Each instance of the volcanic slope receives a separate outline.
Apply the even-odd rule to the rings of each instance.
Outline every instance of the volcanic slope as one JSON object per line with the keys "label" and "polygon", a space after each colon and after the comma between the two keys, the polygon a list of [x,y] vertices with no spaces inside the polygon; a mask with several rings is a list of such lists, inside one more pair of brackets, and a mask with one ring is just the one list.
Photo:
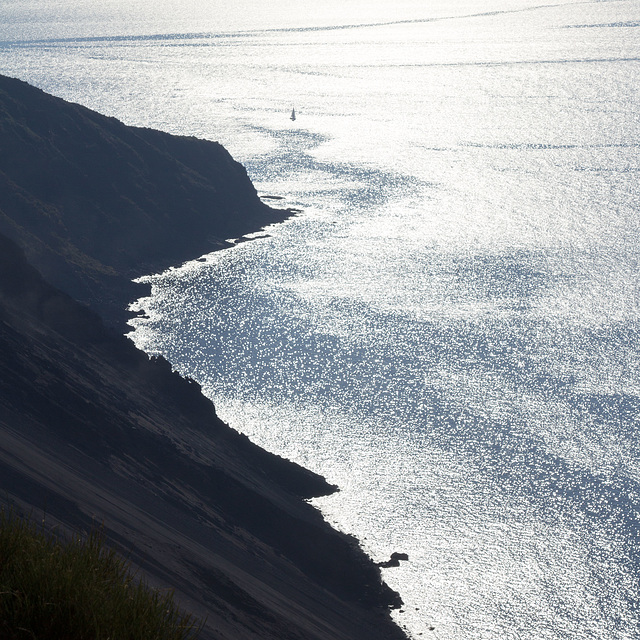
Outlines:
{"label": "volcanic slope", "polygon": [[[201,393],[198,385],[177,375],[164,359],[150,359],[72,295],[104,313],[110,321],[117,320],[117,306],[131,294],[127,278],[150,265],[197,256],[210,241],[186,231],[182,247],[164,256],[147,247],[137,252],[133,242],[115,258],[110,255],[118,246],[110,231],[104,234],[112,249],[100,247],[101,225],[112,230],[106,203],[96,196],[91,221],[97,228],[89,239],[78,220],[77,195],[69,182],[70,214],[57,187],[49,185],[57,197],[41,191],[51,176],[27,175],[31,149],[33,168],[43,159],[42,138],[23,149],[10,132],[31,136],[42,119],[51,123],[47,131],[56,131],[56,122],[68,122],[68,139],[56,141],[54,149],[80,148],[78,159],[69,150],[63,160],[83,168],[82,149],[120,129],[131,139],[129,162],[145,164],[135,138],[140,132],[83,109],[49,97],[21,82],[0,78],[0,143],[3,149],[0,176],[0,220],[13,239],[0,234],[0,484],[4,498],[26,513],[45,513],[48,524],[70,530],[102,525],[109,542],[127,554],[153,586],[174,588],[180,604],[206,620],[202,638],[267,639],[399,639],[406,637],[390,618],[389,607],[400,605],[399,597],[381,582],[380,572],[352,538],[334,531],[304,499],[335,490],[317,475],[258,448],[217,418],[213,405]],[[250,185],[245,205],[220,205],[220,217],[235,216],[214,238],[238,236],[286,215],[264,208]],[[148,132],[140,145],[149,154],[148,141],[156,136],[192,160],[192,169],[163,150],[163,160],[191,176],[204,174],[193,159],[209,143]],[[160,228],[170,211],[159,212],[150,201],[140,202],[140,212]],[[135,188],[128,169],[112,176],[113,190]],[[155,235],[168,238],[186,221],[170,219]],[[215,191],[210,191],[204,213],[193,204],[194,220],[217,208]],[[136,165],[130,170],[167,184],[168,178]],[[88,129],[67,120],[79,112]],[[248,181],[245,173],[236,190],[243,191]],[[197,222],[215,233],[216,223]],[[231,160],[230,173],[244,174]],[[15,162],[3,156],[6,149],[16,155]],[[103,180],[112,174],[108,169],[100,169]],[[179,191],[188,199],[189,185]],[[9,101],[14,115],[6,116]],[[229,183],[225,175],[214,179]]]}

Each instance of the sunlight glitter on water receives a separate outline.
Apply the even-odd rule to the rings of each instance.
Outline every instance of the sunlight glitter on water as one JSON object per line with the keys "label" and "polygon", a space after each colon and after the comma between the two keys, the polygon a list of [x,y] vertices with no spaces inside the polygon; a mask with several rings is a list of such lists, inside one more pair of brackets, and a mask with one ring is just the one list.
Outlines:
{"label": "sunlight glitter on water", "polygon": [[[450,288],[457,282],[463,304],[457,314],[423,313],[419,325],[406,309],[406,294],[397,299],[388,282],[390,267],[384,262],[385,302],[359,266],[358,250],[349,255],[330,233],[313,235],[314,251],[308,255],[308,243],[292,244],[311,224],[302,218],[274,231],[274,238],[210,257],[208,266],[195,266],[189,277],[172,275],[170,288],[161,287],[154,300],[170,295],[173,308],[183,309],[180,328],[160,350],[174,362],[186,362],[186,372],[205,382],[205,391],[215,399],[220,415],[262,444],[326,475],[343,489],[338,496],[318,502],[332,523],[361,537],[376,560],[401,547],[417,564],[385,572],[387,580],[402,592],[408,606],[400,618],[415,632],[427,629],[434,616],[443,637],[496,637],[514,626],[523,628],[515,637],[530,638],[528,629],[597,638],[613,604],[586,606],[596,597],[590,588],[600,568],[614,582],[607,597],[617,602],[633,590],[634,576],[611,560],[624,554],[624,539],[614,542],[619,533],[586,517],[567,495],[580,494],[597,510],[602,490],[588,479],[593,473],[614,485],[625,466],[632,472],[639,455],[635,441],[620,439],[615,449],[606,441],[610,426],[595,421],[591,434],[582,422],[590,414],[554,395],[589,359],[595,373],[617,369],[609,362],[592,358],[589,339],[567,340],[552,327],[530,325],[537,342],[528,346],[521,330],[508,326],[514,312],[479,312],[468,299],[469,266],[462,279],[442,278],[456,261],[441,259],[429,281],[433,300],[439,281],[441,298],[455,304]],[[194,343],[198,343],[205,369],[192,368]],[[207,322],[201,327],[192,317],[195,308]],[[215,375],[205,362],[215,352]],[[574,471],[553,470],[560,460]],[[614,358],[619,341],[615,339],[607,358]],[[441,591],[444,574],[448,585],[446,598]],[[237,274],[261,274],[257,281]],[[393,282],[407,284],[407,274]],[[259,318],[249,309],[262,309]]]}
{"label": "sunlight glitter on water", "polygon": [[[136,320],[135,342],[150,353],[164,353],[178,369],[200,381],[222,417],[266,447],[324,474],[343,489],[337,496],[317,501],[330,521],[359,537],[376,560],[386,560],[392,551],[407,551],[411,561],[384,573],[407,603],[396,619],[416,636],[438,640],[636,640],[640,583],[639,315],[638,198],[640,7],[637,2],[465,2],[377,4],[343,0],[300,11],[300,3],[242,1],[247,11],[215,2],[176,3],[106,2],[90,15],[84,2],[69,2],[47,21],[48,4],[14,1],[15,14],[2,22],[2,69],[128,123],[221,141],[245,165],[261,193],[285,196],[281,204],[305,209],[303,214],[270,231],[270,238],[249,242],[153,279],[154,296],[139,303],[150,318]],[[6,45],[15,38],[50,38],[49,42]],[[294,124],[287,118],[294,103],[299,116]]]}

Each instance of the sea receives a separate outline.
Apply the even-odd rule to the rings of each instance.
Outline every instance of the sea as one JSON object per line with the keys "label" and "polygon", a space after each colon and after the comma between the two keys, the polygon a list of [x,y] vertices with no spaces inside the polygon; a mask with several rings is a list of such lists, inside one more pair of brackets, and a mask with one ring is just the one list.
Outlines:
{"label": "sea", "polygon": [[400,551],[410,558],[382,574],[406,605],[392,614],[410,637],[440,640],[635,640],[640,638],[640,2],[636,0],[399,0],[395,2],[254,0],[1,0],[0,5],[0,72],[133,125],[219,141],[245,166],[261,197],[274,206],[299,210],[292,218],[225,249],[144,279],[152,292],[132,307],[145,315],[133,321],[129,337],[146,353],[165,355],[177,370],[199,381],[224,420],[260,445],[320,473],[341,491],[313,502],[336,528],[354,535],[377,563]]}

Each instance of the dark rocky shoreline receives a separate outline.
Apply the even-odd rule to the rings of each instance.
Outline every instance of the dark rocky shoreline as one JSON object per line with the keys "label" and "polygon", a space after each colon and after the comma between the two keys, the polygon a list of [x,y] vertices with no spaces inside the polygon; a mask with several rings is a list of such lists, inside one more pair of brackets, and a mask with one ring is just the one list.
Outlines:
{"label": "dark rocky shoreline", "polygon": [[150,359],[122,335],[125,305],[138,294],[130,279],[188,260],[287,217],[292,212],[272,209],[261,202],[242,167],[218,144],[131,127],[46,94],[18,80],[0,77],[0,442],[0,484],[4,498],[28,514],[46,512],[46,522],[64,529],[86,529],[102,524],[109,541],[128,555],[154,586],[171,587],[184,607],[207,619],[202,638],[267,639],[401,639],[406,637],[390,618],[389,609],[400,605],[399,596],[382,583],[380,569],[363,553],[355,539],[333,530],[305,500],[337,490],[321,477],[261,449],[220,421],[195,382],[181,378],[164,359]]}
{"label": "dark rocky shoreline", "polygon": [[117,120],[47,94],[18,80],[0,76],[0,132],[2,147],[0,158],[0,231],[21,245],[31,263],[52,283],[112,322],[121,321],[127,302],[137,296],[133,278],[160,271],[230,244],[226,240],[258,231],[269,224],[282,221],[293,212],[269,207],[260,200],[242,165],[236,162],[220,144],[194,138],[174,136],[155,130],[126,126]]}

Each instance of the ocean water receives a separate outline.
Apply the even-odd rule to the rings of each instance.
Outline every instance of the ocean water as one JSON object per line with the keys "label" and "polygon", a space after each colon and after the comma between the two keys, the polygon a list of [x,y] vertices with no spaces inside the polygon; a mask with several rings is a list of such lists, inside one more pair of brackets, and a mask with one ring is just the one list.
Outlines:
{"label": "ocean water", "polygon": [[220,141],[243,163],[261,194],[283,197],[276,205],[300,208],[303,212],[252,240],[149,278],[153,295],[136,303],[148,316],[135,321],[131,339],[146,352],[164,354],[178,370],[200,381],[222,418],[266,448],[304,464],[340,486],[339,494],[315,501],[330,523],[357,536],[376,562],[405,551],[410,560],[383,572],[385,580],[402,594],[406,606],[393,615],[411,636],[444,640],[632,640],[639,638],[640,548],[640,199],[639,172],[640,2],[635,1],[563,2],[499,0],[370,3],[359,0],[305,4],[297,2],[137,1],[5,0],[0,7],[0,71],[129,123]]}

